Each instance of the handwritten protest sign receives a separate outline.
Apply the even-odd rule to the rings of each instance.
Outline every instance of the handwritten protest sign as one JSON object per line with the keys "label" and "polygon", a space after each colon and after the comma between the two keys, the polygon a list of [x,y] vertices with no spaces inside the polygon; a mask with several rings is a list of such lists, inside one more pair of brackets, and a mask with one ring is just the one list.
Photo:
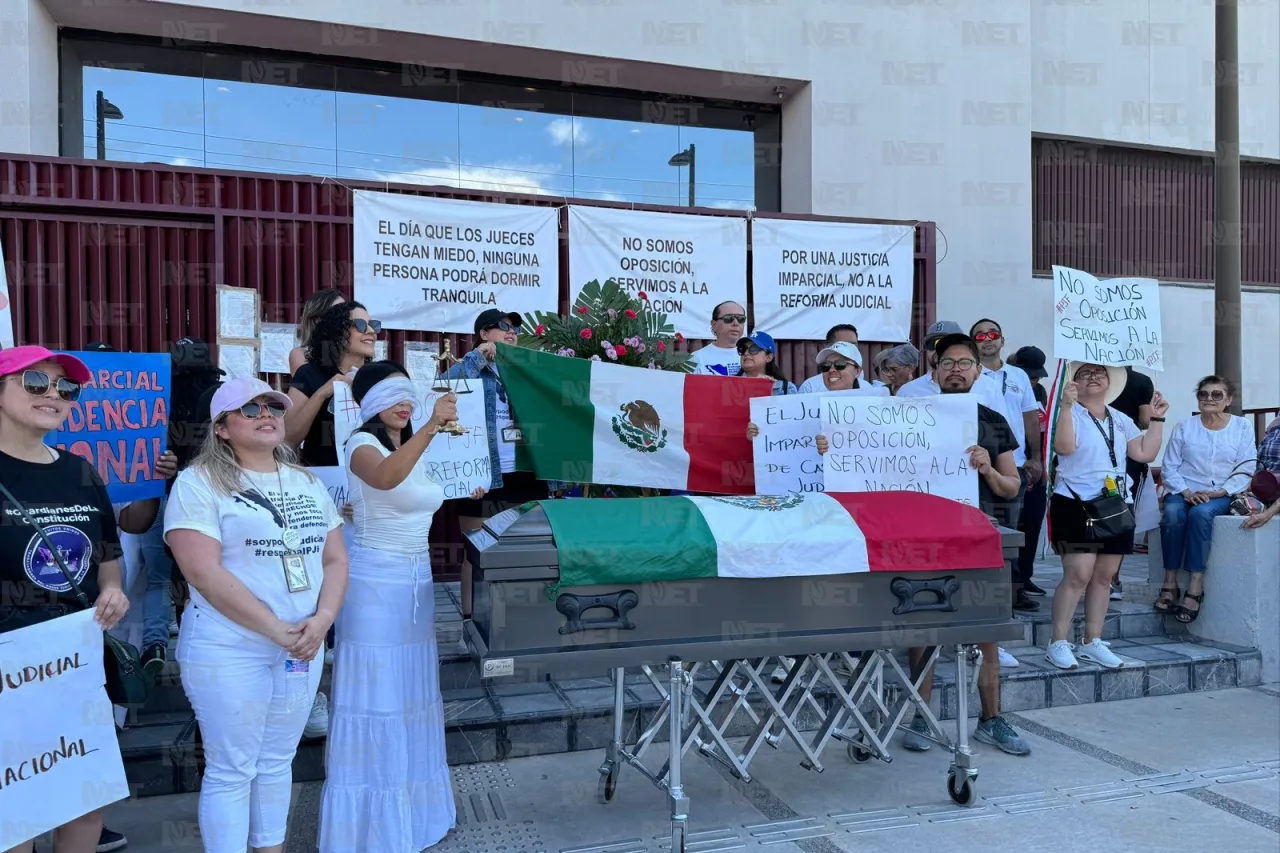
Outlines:
{"label": "handwritten protest sign", "polygon": [[830,446],[824,461],[824,487],[829,492],[916,491],[945,497],[968,505],[978,506],[978,479],[968,463],[968,449],[977,442],[977,397],[971,394],[903,398],[822,396],[822,425]]}
{"label": "handwritten protest sign", "polygon": [[[340,513],[349,502],[349,475],[345,466],[327,466],[325,467],[312,467],[307,469],[318,478],[328,491]],[[349,553],[354,543],[354,527],[351,520],[344,517],[343,531],[344,541]]]}
{"label": "handwritten protest sign", "polygon": [[[344,382],[335,382],[331,400],[335,429],[335,441],[337,449],[345,448],[348,439],[352,433],[361,426],[360,406],[354,399],[351,384]],[[340,449],[339,457],[341,460],[342,454]]]}
{"label": "handwritten protest sign", "polygon": [[10,849],[84,814],[130,796],[117,739],[112,707],[104,688],[103,633],[93,620],[93,611],[84,611],[0,635],[0,720],[7,721],[0,757],[0,850]]}
{"label": "handwritten protest sign", "polygon": [[[760,432],[753,441],[753,458],[757,493],[768,495],[824,491],[822,457],[818,454],[815,443],[816,436],[822,431],[822,394],[793,394],[784,396],[752,398],[749,402],[752,421]],[[824,396],[888,396],[881,387],[868,387],[840,392],[829,392]]]}
{"label": "handwritten protest sign", "polygon": [[1056,358],[1115,366],[1140,366],[1152,370],[1163,371],[1162,337],[1159,288],[1157,280],[1142,278],[1116,278],[1103,281],[1085,272],[1062,266],[1053,266],[1054,328],[1054,352]]}
{"label": "handwritten protest sign", "polygon": [[84,387],[78,401],[73,403],[63,429],[49,434],[47,444],[83,457],[93,465],[106,484],[112,503],[123,503],[164,495],[165,482],[155,476],[155,464],[165,449],[168,431],[171,358],[166,354],[140,354],[105,352],[82,352],[74,354],[86,363],[92,375],[90,383]]}

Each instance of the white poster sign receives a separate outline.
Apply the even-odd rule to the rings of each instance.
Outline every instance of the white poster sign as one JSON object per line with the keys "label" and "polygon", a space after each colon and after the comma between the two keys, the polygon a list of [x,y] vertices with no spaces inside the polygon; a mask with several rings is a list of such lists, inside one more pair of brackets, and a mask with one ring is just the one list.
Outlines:
{"label": "white poster sign", "polygon": [[117,738],[112,705],[105,691],[103,633],[93,620],[93,611],[85,611],[0,634],[0,720],[5,721],[4,748],[0,750],[0,850],[7,850],[82,815],[130,796]]}
{"label": "white poster sign", "polygon": [[1162,339],[1159,284],[1155,279],[1129,277],[1101,280],[1085,272],[1061,266],[1053,266],[1054,330],[1054,354],[1056,358],[1113,366],[1136,366],[1158,371],[1163,371]]}
{"label": "white poster sign", "polygon": [[940,496],[977,507],[978,503],[978,475],[969,467],[969,450],[977,441],[977,398],[972,393],[908,398],[822,396],[822,424],[830,446],[824,460],[824,483],[826,492],[916,491]]}
{"label": "white poster sign", "polygon": [[914,278],[914,226],[908,225],[867,224],[758,218],[751,221],[752,275],[755,326],[778,339],[822,340],[830,327],[839,323],[852,323],[858,329],[860,340],[898,342],[910,340]]}
{"label": "white poster sign", "polygon": [[344,543],[349,553],[354,543],[354,528],[351,519],[346,516],[345,509],[349,502],[349,485],[348,472],[344,464],[339,466],[311,467],[306,469],[318,478],[328,491],[339,511],[343,516],[343,533]]}
{"label": "white poster sign", "polygon": [[623,209],[569,206],[569,242],[570,298],[575,300],[585,284],[593,280],[613,279],[632,296],[644,293],[651,308],[667,316],[675,331],[694,339],[711,339],[710,319],[715,306],[728,300],[747,305],[747,223],[744,218],[651,212]]}
{"label": "white poster sign", "polygon": [[330,401],[334,418],[335,432],[335,446],[340,449],[339,458],[342,458],[341,448],[345,448],[346,443],[352,432],[361,426],[360,407],[354,399],[350,383],[338,381],[334,383],[334,390]]}
{"label": "white poster sign", "polygon": [[354,194],[353,260],[355,296],[385,328],[472,334],[476,315],[490,307],[524,315],[536,311],[555,312],[558,307],[559,258],[558,211],[555,207],[486,203],[357,190]]}
{"label": "white poster sign", "polygon": [[11,348],[15,345],[11,299],[7,281],[7,274],[5,265],[2,245],[0,245],[0,348],[6,349]]}
{"label": "white poster sign", "polygon": [[847,391],[752,398],[749,402],[752,423],[756,425],[759,432],[753,443],[753,456],[756,490],[758,494],[771,495],[824,491],[822,457],[816,450],[815,437],[822,432],[821,403],[824,396],[889,396],[884,388],[867,386]]}

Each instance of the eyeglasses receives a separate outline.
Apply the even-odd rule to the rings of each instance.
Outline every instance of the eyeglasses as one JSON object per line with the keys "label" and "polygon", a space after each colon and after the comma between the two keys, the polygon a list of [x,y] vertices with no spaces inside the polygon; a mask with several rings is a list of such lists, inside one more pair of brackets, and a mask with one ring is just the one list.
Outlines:
{"label": "eyeglasses", "polygon": [[380,333],[382,329],[382,325],[381,321],[375,320],[365,320],[361,318],[352,320],[353,326],[358,333],[363,334],[372,331],[375,335]]}
{"label": "eyeglasses", "polygon": [[[22,373],[22,384],[25,391],[32,396],[41,397],[46,396],[51,384],[51,378],[43,371],[29,368]],[[81,384],[65,377],[60,377],[53,383],[58,395],[63,401],[72,402],[78,400],[82,388]]]}
{"label": "eyeglasses", "polygon": [[1075,382],[1106,378],[1108,376],[1107,372],[1105,371],[1079,371],[1075,376]]}
{"label": "eyeglasses", "polygon": [[738,351],[740,355],[748,355],[755,356],[767,351],[756,345],[752,344],[738,346]]}
{"label": "eyeglasses", "polygon": [[718,319],[718,321],[728,324],[732,324],[734,323],[741,324],[745,323],[747,318],[745,314],[722,314]]}
{"label": "eyeglasses", "polygon": [[276,401],[272,401],[265,403],[260,403],[256,401],[252,401],[241,406],[238,410],[241,415],[247,419],[253,420],[259,418],[263,410],[273,417],[282,418],[286,412],[286,408],[280,403]]}
{"label": "eyeglasses", "polygon": [[835,362],[832,362],[820,364],[818,368],[821,373],[826,373],[831,370],[843,371],[851,366],[848,362],[839,361]]}
{"label": "eyeglasses", "polygon": [[1001,334],[995,330],[991,332],[981,332],[974,335],[974,341],[979,342],[993,341],[1000,338]]}
{"label": "eyeglasses", "polygon": [[481,331],[489,331],[494,329],[498,329],[504,332],[513,331],[516,327],[506,321],[501,321],[496,324],[486,327]]}
{"label": "eyeglasses", "polygon": [[1226,396],[1225,392],[1219,389],[1210,391],[1204,390],[1200,390],[1195,393],[1198,400],[1219,401],[1224,400]]}
{"label": "eyeglasses", "polygon": [[955,370],[960,370],[962,371],[972,369],[977,363],[974,359],[968,358],[957,359],[945,358],[938,361],[938,367],[942,370],[946,371]]}

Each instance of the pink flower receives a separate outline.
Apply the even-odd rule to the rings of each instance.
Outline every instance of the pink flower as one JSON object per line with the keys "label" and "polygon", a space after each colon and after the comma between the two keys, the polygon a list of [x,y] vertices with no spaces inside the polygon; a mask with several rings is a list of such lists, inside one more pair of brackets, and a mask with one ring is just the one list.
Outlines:
{"label": "pink flower", "polygon": [[591,340],[593,336],[593,331],[589,328],[584,328],[579,333],[580,337],[585,340]]}
{"label": "pink flower", "polygon": [[616,319],[617,313],[616,309],[609,308],[606,312],[610,320]]}
{"label": "pink flower", "polygon": [[602,361],[602,360],[599,355],[592,355],[589,360],[593,361],[594,362],[598,362]]}
{"label": "pink flower", "polygon": [[648,295],[643,291],[639,291],[638,296],[641,300],[646,301],[648,300]]}
{"label": "pink flower", "polygon": [[637,312],[631,309],[625,309],[623,313],[626,318],[633,320],[637,318]]}
{"label": "pink flower", "polygon": [[642,342],[637,344],[635,348],[638,353],[643,353],[647,350],[645,344]]}
{"label": "pink flower", "polygon": [[539,337],[543,336],[545,332],[545,325],[541,324],[536,326],[535,335]]}
{"label": "pink flower", "polygon": [[576,356],[576,353],[574,349],[565,347],[558,350],[557,355],[571,358]]}
{"label": "pink flower", "polygon": [[657,351],[660,353],[664,353],[666,349],[666,344],[660,340],[656,342]]}
{"label": "pink flower", "polygon": [[601,348],[607,350],[612,349],[614,345],[610,341],[606,340],[602,340],[600,344]]}
{"label": "pink flower", "polygon": [[647,365],[648,369],[657,369],[655,362],[651,360]]}
{"label": "pink flower", "polygon": [[587,305],[582,305],[577,307],[577,311],[580,315],[584,315],[588,313],[589,309]]}
{"label": "pink flower", "polygon": [[618,354],[616,348],[608,347],[610,348],[605,348],[605,352],[608,357],[612,360],[617,360]]}
{"label": "pink flower", "polygon": [[624,346],[615,346],[614,350],[617,356],[624,356],[628,353]]}

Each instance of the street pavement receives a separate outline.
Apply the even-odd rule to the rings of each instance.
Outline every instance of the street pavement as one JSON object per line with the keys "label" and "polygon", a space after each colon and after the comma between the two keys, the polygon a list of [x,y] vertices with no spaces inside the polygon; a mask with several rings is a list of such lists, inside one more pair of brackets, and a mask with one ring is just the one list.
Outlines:
{"label": "street pavement", "polygon": [[[976,743],[979,801],[967,809],[952,804],[944,790],[949,754],[937,746],[923,754],[904,752],[894,740],[892,762],[851,763],[837,742],[821,756],[826,768],[821,774],[800,767],[798,750],[785,741],[778,750],[762,749],[750,767],[751,782],[738,781],[716,763],[690,749],[684,763],[684,782],[691,801],[688,849],[700,853],[728,850],[827,853],[944,849],[951,853],[971,851],[1149,851],[1229,849],[1235,853],[1280,851],[1280,684],[1259,687],[1052,708],[1009,716],[1033,747],[1032,756],[1019,758]],[[454,767],[455,797],[466,822],[434,849],[440,853],[656,853],[669,848],[669,812],[665,795],[629,767],[622,770],[613,802],[601,805],[596,800],[601,749]],[[195,794],[132,800],[109,809],[108,825],[129,835],[131,853],[177,853],[200,850]],[[287,853],[315,851],[320,784],[296,785]]]}

